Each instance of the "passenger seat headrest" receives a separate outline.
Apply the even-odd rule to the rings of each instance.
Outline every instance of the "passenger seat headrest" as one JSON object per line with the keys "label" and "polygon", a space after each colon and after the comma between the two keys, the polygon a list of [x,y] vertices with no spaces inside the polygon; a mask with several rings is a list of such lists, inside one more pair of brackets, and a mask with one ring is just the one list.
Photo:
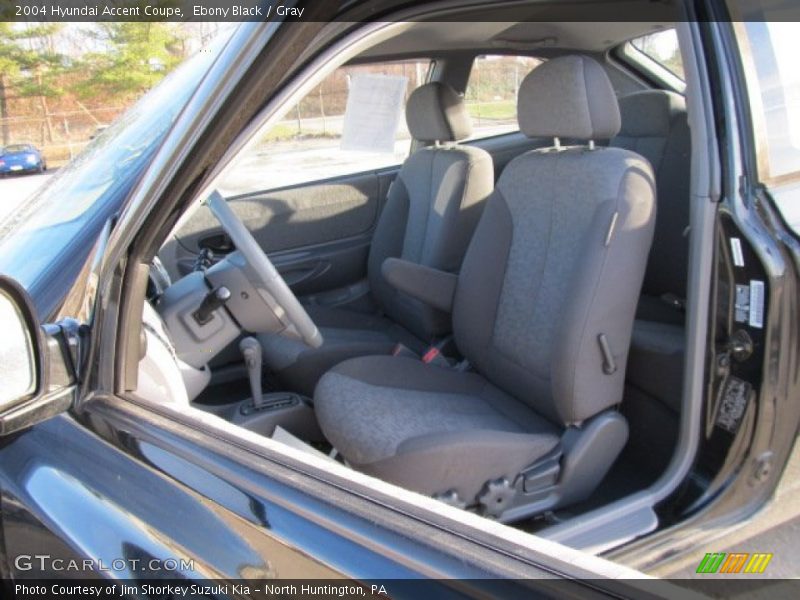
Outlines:
{"label": "passenger seat headrest", "polygon": [[472,134],[472,123],[463,100],[459,94],[450,86],[439,82],[433,82],[421,86],[412,93],[408,100],[406,108],[406,117],[408,128],[413,138],[419,141],[426,142],[459,141],[468,137]]}
{"label": "passenger seat headrest", "polygon": [[620,111],[623,116],[620,135],[631,137],[665,137],[669,134],[673,119],[678,115],[685,113],[686,107],[684,98],[677,93],[660,90],[647,90],[632,93],[619,98]]}
{"label": "passenger seat headrest", "polygon": [[542,137],[573,138],[583,140],[607,140],[613,138],[620,130],[620,114],[616,95],[605,71],[597,62],[585,56],[570,55],[551,59],[543,63],[526,76],[520,87],[518,97],[518,118],[521,131],[529,137]]}

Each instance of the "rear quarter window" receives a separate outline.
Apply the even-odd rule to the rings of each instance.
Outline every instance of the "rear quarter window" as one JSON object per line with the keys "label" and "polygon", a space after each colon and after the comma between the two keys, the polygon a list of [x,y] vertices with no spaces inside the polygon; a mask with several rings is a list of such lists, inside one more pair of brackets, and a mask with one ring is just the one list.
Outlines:
{"label": "rear quarter window", "polygon": [[679,48],[677,34],[673,28],[668,30],[661,31],[636,38],[630,42],[633,47],[650,59],[654,61],[682,80],[685,80],[684,68]]}

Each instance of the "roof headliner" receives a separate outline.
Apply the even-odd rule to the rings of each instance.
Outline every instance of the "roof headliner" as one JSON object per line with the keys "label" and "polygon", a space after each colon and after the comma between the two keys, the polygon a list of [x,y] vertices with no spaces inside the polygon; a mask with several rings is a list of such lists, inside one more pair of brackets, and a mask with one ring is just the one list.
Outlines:
{"label": "roof headliner", "polygon": [[508,51],[531,52],[567,49],[588,52],[602,52],[627,40],[673,26],[668,22],[420,22],[393,38],[374,46],[362,56],[386,56],[416,53],[429,54],[478,49],[482,51],[496,50],[500,52]]}

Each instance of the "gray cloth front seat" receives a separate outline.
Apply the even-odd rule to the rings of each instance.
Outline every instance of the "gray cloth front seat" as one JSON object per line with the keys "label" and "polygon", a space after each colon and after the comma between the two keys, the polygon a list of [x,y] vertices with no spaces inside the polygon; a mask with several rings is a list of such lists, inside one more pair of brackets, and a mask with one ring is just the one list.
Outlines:
{"label": "gray cloth front seat", "polygon": [[[653,232],[655,187],[651,166],[640,155],[619,148],[586,146],[562,147],[532,150],[512,160],[503,172],[487,204],[460,270],[452,304],[455,342],[476,372],[460,372],[404,358],[372,357],[348,360],[322,376],[315,393],[315,409],[322,431],[353,467],[410,489],[509,520],[582,499],[591,492],[610,467],[627,439],[627,425],[615,407],[621,401],[631,329]],[[609,140],[619,131],[620,119],[616,96],[602,66],[584,56],[555,57],[533,70],[520,85],[518,104],[519,128],[529,137],[561,137],[582,140]]]}
{"label": "gray cloth front seat", "polygon": [[494,186],[494,171],[491,155],[479,148],[448,143],[470,137],[472,125],[462,98],[449,86],[436,82],[418,87],[408,99],[405,116],[410,133],[418,141],[436,144],[416,151],[405,161],[392,185],[374,233],[367,266],[370,291],[382,314],[376,315],[343,308],[310,306],[306,309],[319,328],[325,341],[317,350],[279,335],[260,335],[266,363],[280,380],[291,389],[311,395],[320,376],[337,363],[352,357],[374,354],[389,354],[398,342],[420,353],[433,339],[451,333],[451,320],[447,313],[427,305],[394,288],[385,277],[382,268],[386,259],[395,257],[443,271],[455,272],[460,268],[466,248],[477,224],[485,201]]}

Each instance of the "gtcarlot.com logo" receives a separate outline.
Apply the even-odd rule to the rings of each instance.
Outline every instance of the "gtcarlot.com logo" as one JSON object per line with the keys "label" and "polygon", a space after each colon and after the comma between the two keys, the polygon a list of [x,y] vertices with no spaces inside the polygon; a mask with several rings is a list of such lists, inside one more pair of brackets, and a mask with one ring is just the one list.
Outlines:
{"label": "gtcarlot.com logo", "polygon": [[115,558],[110,560],[96,559],[73,559],[55,558],[50,555],[20,555],[14,558],[14,564],[17,570],[22,571],[37,570],[47,572],[59,572],[63,571],[78,572],[90,572],[105,571],[124,572],[128,571],[137,572],[178,572],[194,570],[194,560],[181,558],[164,558],[160,559],[152,558],[145,560],[133,558]]}
{"label": "gtcarlot.com logo", "polygon": [[697,574],[736,574],[740,573],[749,574],[760,574],[764,572],[773,556],[773,553],[707,553],[701,561],[696,570]]}

